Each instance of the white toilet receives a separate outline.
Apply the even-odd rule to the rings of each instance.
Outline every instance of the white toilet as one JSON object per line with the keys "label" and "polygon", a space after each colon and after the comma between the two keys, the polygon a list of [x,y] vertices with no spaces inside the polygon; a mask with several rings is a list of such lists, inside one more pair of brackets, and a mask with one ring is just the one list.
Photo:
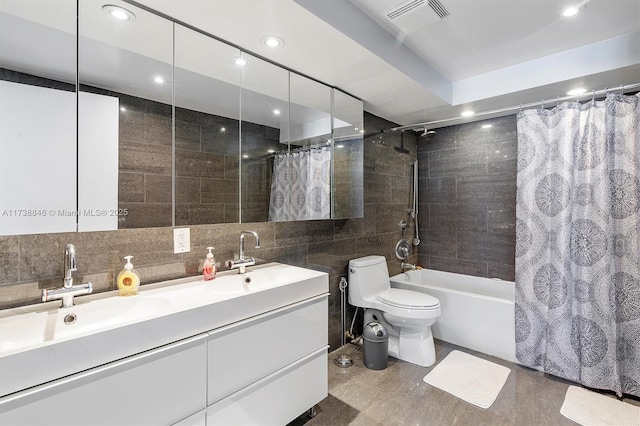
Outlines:
{"label": "white toilet", "polygon": [[374,321],[381,323],[386,329],[389,336],[389,355],[402,360],[423,366],[432,366],[435,362],[435,350],[431,327],[440,315],[441,311],[439,300],[432,296],[419,292],[401,289],[391,288],[385,256],[367,256],[350,260],[348,275],[348,298],[350,305],[365,308],[364,324]]}

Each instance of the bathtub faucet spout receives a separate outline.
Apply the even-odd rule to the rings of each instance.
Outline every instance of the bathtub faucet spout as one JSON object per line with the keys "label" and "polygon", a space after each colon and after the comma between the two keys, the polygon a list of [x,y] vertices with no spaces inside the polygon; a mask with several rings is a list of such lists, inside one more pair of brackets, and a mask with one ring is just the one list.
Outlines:
{"label": "bathtub faucet spout", "polygon": [[401,264],[401,268],[404,273],[405,269],[415,270],[417,269],[416,265],[406,262],[403,261]]}

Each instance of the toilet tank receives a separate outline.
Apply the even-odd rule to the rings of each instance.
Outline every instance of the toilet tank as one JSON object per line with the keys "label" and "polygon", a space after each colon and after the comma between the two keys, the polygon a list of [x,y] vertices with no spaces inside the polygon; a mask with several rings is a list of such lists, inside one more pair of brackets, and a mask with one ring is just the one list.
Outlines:
{"label": "toilet tank", "polygon": [[373,255],[350,260],[348,270],[348,295],[349,303],[354,306],[364,306],[364,300],[372,298],[379,293],[390,288],[389,276],[385,257]]}

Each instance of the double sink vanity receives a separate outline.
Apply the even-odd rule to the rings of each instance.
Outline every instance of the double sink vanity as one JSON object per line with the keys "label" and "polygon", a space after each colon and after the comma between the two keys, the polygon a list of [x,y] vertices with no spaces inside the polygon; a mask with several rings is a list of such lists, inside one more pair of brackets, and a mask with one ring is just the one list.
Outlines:
{"label": "double sink vanity", "polygon": [[183,425],[286,424],[327,396],[327,371],[328,277],[325,273],[277,263],[249,267],[244,275],[231,271],[219,273],[215,280],[205,282],[200,276],[144,285],[136,296],[122,297],[113,292],[77,297],[74,306],[60,309],[60,301],[0,311],[0,424],[86,425],[91,424],[178,424]]}

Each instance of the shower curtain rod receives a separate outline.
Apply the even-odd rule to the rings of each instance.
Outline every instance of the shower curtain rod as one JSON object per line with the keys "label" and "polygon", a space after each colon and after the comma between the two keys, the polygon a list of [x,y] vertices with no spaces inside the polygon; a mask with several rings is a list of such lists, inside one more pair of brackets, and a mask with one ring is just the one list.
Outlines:
{"label": "shower curtain rod", "polygon": [[533,102],[516,106],[493,110],[475,114],[470,117],[458,117],[400,126],[388,129],[382,131],[381,134],[407,130],[416,130],[422,128],[426,130],[434,127],[433,125],[456,121],[461,122],[471,122],[480,117],[489,116],[498,117],[513,112],[536,107],[542,107],[546,104],[555,102],[556,103],[572,100],[579,100],[584,95],[586,100],[590,96],[593,98],[611,92],[619,91],[622,93],[640,88],[640,82],[635,84],[623,85],[613,88],[606,88],[598,91],[586,92],[581,95],[575,95],[560,97],[548,100],[543,99],[539,102]]}
{"label": "shower curtain rod", "polygon": [[300,146],[300,147],[271,153],[269,156],[273,156],[286,154],[295,152],[299,152],[308,150],[322,148],[331,146],[327,143],[321,143],[319,144],[310,145],[304,146]]}

